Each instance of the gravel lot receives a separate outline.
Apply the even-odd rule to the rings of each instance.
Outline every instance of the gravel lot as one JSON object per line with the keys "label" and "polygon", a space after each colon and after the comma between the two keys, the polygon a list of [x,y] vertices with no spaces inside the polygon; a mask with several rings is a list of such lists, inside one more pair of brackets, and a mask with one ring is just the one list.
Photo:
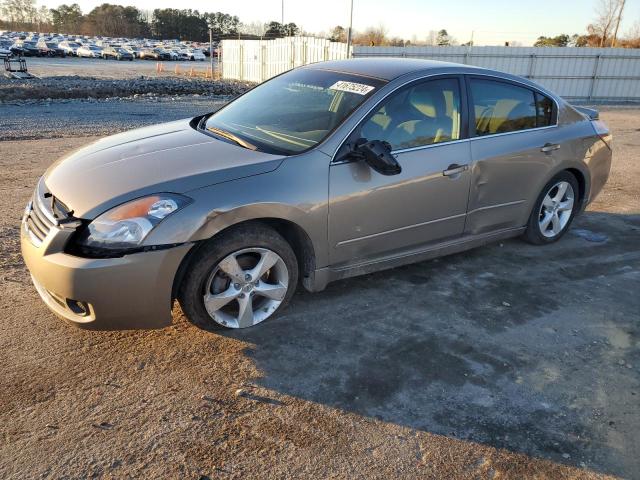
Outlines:
{"label": "gravel lot", "polygon": [[142,96],[137,98],[114,100],[107,99],[95,100],[58,100],[28,104],[0,104],[0,140],[19,140],[66,137],[85,144],[88,140],[81,137],[105,135],[141,126],[195,116],[215,110],[224,104],[225,97],[207,97],[190,95],[178,97],[168,97]]}
{"label": "gravel lot", "polygon": [[[0,76],[0,104],[36,104],[43,100],[49,101],[57,99],[109,99],[118,101],[122,97],[137,97],[141,95],[162,96],[179,96],[193,94],[216,97],[225,96],[235,96],[244,92],[251,84],[246,82],[207,79],[197,74],[206,72],[209,62],[164,62],[167,71],[158,75],[155,71],[156,62],[140,60],[122,62],[97,59],[69,58],[27,58],[29,71],[39,77],[23,80]],[[184,74],[194,68],[194,76],[174,73],[176,68]]]}
{"label": "gravel lot", "polygon": [[[62,58],[26,57],[28,69],[32,74],[42,77],[70,75],[89,76],[100,78],[132,78],[142,75],[155,75],[156,61],[148,60],[120,61],[70,57]],[[183,71],[192,67],[197,70],[205,71],[210,65],[208,57],[206,61],[191,62],[187,61],[173,62],[164,62],[165,70],[169,72],[174,70],[177,64]],[[217,59],[214,59],[214,70],[218,67]]]}
{"label": "gravel lot", "polygon": [[131,102],[56,102],[27,106],[0,105],[0,139],[0,155],[0,332],[0,358],[5,370],[0,378],[0,478],[440,478],[640,478],[640,250],[640,109],[609,109],[602,115],[615,132],[615,167],[606,189],[561,242],[541,249],[513,240],[445,258],[332,284],[325,292],[311,295],[301,290],[281,316],[248,331],[208,332],[189,324],[176,306],[173,326],[160,331],[88,332],[68,326],[48,312],[33,288],[19,254],[19,218],[40,174],[57,157],[102,135],[141,124],[173,119],[216,108],[215,101],[192,98]]}

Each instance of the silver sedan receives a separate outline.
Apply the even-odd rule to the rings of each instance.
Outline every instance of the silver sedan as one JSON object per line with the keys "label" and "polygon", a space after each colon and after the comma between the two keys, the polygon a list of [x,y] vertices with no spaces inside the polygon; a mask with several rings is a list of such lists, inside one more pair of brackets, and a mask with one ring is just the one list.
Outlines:
{"label": "silver sedan", "polygon": [[300,282],[310,291],[321,291],[329,282],[478,247],[490,242],[517,236],[541,246],[559,240],[578,213],[598,195],[608,178],[611,162],[611,134],[595,111],[572,106],[553,93],[524,78],[463,65],[408,59],[360,59],[320,63],[290,71],[258,86],[213,114],[145,128],[104,138],[55,163],[39,181],[22,221],[22,252],[38,292],[52,311],[74,324],[92,328],[157,328],[170,324],[172,302],[177,299],[191,322],[239,329],[258,324],[283,308]]}

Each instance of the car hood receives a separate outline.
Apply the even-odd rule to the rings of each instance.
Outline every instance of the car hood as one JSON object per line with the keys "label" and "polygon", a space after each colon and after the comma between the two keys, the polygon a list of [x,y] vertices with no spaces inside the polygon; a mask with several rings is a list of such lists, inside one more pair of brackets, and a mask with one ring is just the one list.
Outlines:
{"label": "car hood", "polygon": [[114,206],[135,198],[150,194],[164,192],[184,193],[199,188],[244,177],[270,172],[278,167],[284,157],[250,150],[207,135],[194,129],[187,119],[143,128],[107,137],[82,148],[54,163],[45,174],[45,184],[49,191],[69,208],[77,218],[91,219]]}

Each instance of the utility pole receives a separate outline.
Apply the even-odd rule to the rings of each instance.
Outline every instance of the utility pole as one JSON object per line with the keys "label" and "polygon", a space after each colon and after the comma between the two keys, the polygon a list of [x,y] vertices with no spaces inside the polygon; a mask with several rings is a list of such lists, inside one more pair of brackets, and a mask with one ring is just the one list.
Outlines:
{"label": "utility pole", "polygon": [[616,26],[614,32],[613,38],[612,47],[615,47],[617,42],[617,37],[619,28],[622,18],[623,11],[625,7],[626,0],[620,0],[619,5],[619,9],[616,22]]}
{"label": "utility pole", "polygon": [[284,26],[284,0],[281,0],[281,25]]}
{"label": "utility pole", "polygon": [[347,57],[350,58],[351,56],[351,51],[350,53],[351,48],[352,38],[352,33],[353,11],[353,0],[350,0],[350,17],[348,29],[347,34]]}
{"label": "utility pole", "polygon": [[210,55],[210,59],[211,77],[213,81],[213,77],[214,79],[213,70],[214,56],[213,51],[212,32],[212,28],[210,25],[209,30],[209,37],[210,43],[209,47]]}

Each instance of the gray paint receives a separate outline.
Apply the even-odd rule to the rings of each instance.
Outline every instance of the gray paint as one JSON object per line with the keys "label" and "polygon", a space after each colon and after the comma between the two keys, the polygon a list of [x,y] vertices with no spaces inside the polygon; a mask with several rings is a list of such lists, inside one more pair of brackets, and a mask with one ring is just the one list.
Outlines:
{"label": "gray paint", "polygon": [[[294,224],[309,239],[311,260],[305,258],[304,285],[311,291],[322,290],[330,281],[459,251],[522,233],[534,202],[545,183],[559,171],[570,168],[582,173],[585,185],[583,206],[594,198],[607,180],[612,152],[596,134],[590,122],[561,99],[527,80],[498,72],[438,62],[366,59],[323,63],[302,68],[340,70],[390,79],[319,146],[302,154],[284,157],[251,151],[195,131],[186,120],[145,128],[107,138],[81,149],[49,169],[45,176],[46,186],[78,216],[89,220],[113,206],[148,193],[173,192],[185,194],[195,201],[165,220],[145,239],[145,246],[192,243],[214,237],[219,231],[242,222],[263,219],[276,219]],[[345,162],[335,157],[337,150],[358,124],[383,98],[412,81],[442,75],[474,74],[502,78],[532,87],[555,99],[558,107],[558,125],[510,134],[499,134],[395,152],[403,170],[398,176],[381,176],[362,162]],[[94,294],[105,304],[101,273],[92,260],[74,258],[73,267],[83,273],[52,267],[67,282],[60,288],[72,293],[74,278],[82,278],[85,284],[95,283]],[[49,271],[48,258],[23,237],[24,258],[32,272]],[[173,280],[179,261],[189,248],[182,248],[180,257],[171,256],[170,268],[152,268]],[[451,178],[441,174],[452,163],[469,165],[469,169]],[[44,275],[46,288],[60,289],[53,275]],[[539,149],[547,143],[558,143],[561,149],[545,153]],[[156,261],[147,253],[130,255],[138,263],[147,255],[150,263]],[[129,297],[142,287],[130,284]],[[154,321],[145,317],[137,323],[148,326]],[[170,298],[160,297],[157,304],[168,305]],[[166,325],[167,317],[157,319],[157,325]]]}

